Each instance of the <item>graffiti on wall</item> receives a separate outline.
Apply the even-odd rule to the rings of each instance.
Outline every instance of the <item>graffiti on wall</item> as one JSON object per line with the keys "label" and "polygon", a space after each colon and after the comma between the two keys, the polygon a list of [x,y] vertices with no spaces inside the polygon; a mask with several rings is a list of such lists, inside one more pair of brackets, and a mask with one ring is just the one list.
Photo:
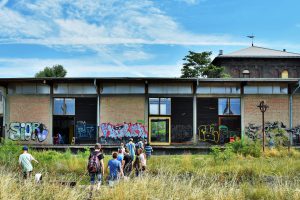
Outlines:
{"label": "graffiti on wall", "polygon": [[[282,137],[286,135],[288,129],[286,127],[282,122],[278,122],[266,122],[265,125],[265,131],[266,137],[270,137],[268,138],[275,137]],[[245,127],[245,135],[251,139],[253,140],[262,139],[262,135],[261,132],[262,126],[260,125],[256,125],[252,123],[249,123],[247,127]]]}
{"label": "graffiti on wall", "polygon": [[217,126],[215,124],[212,124],[208,125],[201,125],[198,127],[199,135],[199,140],[202,141],[206,142],[207,141],[211,142],[218,143],[220,139],[220,135],[218,129],[217,131]]}
{"label": "graffiti on wall", "polygon": [[190,141],[193,137],[193,129],[192,125],[172,125],[171,129],[172,131],[172,141],[182,142],[186,141]]}
{"label": "graffiti on wall", "polygon": [[[297,129],[289,129],[281,122],[275,121],[277,122],[266,122],[265,125],[265,137],[267,142],[270,146],[279,145],[286,145],[288,141],[288,137],[289,131],[295,130]],[[262,139],[262,126],[260,125],[256,125],[252,123],[248,123],[250,124],[245,128],[245,135],[250,139],[254,141],[261,139]]]}
{"label": "graffiti on wall", "polygon": [[199,136],[199,140],[205,142],[210,142],[218,144],[225,144],[223,143],[229,142],[231,137],[239,137],[240,133],[239,131],[235,131],[229,130],[228,126],[224,125],[218,125],[211,123],[213,124],[204,125],[200,125],[198,128]]}
{"label": "graffiti on wall", "polygon": [[8,132],[9,136],[10,139],[15,141],[19,140],[24,141],[32,140],[36,140],[40,142],[42,142],[46,139],[48,135],[48,131],[45,125],[41,123],[37,122],[14,122],[10,123]]}
{"label": "graffiti on wall", "polygon": [[77,121],[76,124],[76,137],[79,138],[85,138],[92,139],[96,137],[96,133],[97,129],[95,124],[88,124],[84,121]]}
{"label": "graffiti on wall", "polygon": [[103,123],[101,124],[101,128],[103,135],[104,138],[108,138],[116,140],[118,139],[121,140],[127,138],[147,138],[148,136],[148,134],[144,125],[140,123],[129,123],[123,122],[125,123],[114,125],[110,123]]}

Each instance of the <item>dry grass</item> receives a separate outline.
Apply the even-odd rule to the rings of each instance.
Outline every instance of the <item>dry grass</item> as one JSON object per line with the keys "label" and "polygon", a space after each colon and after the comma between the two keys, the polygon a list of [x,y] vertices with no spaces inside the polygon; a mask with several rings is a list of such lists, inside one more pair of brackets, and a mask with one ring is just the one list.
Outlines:
{"label": "dry grass", "polygon": [[[300,153],[293,149],[290,154],[286,149],[274,150],[267,150],[262,157],[256,158],[249,156],[234,155],[228,160],[216,163],[212,156],[208,155],[197,155],[153,156],[148,162],[148,172],[143,178],[133,178],[128,181],[121,180],[119,184],[111,189],[105,182],[100,191],[94,191],[92,199],[161,199],[236,199],[240,200],[257,199],[300,199],[300,184],[299,180],[300,174]],[[52,151],[36,152],[31,152],[41,163],[35,166],[35,172],[42,171],[44,176],[43,184],[36,184],[32,181],[24,182],[17,173],[17,157],[19,153],[16,147],[2,146],[0,152],[0,199],[10,199],[14,200],[21,199],[31,200],[36,199],[87,199],[90,195],[89,182],[89,178],[86,173],[87,152],[73,155],[69,152],[64,153],[60,153]],[[59,184],[58,181],[77,181],[77,186],[73,188]],[[105,166],[110,157],[109,155],[105,157]]]}

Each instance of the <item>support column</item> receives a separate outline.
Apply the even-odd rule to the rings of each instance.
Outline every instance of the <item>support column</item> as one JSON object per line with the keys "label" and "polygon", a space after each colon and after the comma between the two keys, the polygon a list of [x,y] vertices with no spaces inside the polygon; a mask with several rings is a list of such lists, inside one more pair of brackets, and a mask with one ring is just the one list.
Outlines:
{"label": "support column", "polygon": [[98,92],[97,93],[97,124],[96,139],[96,143],[101,141],[99,139],[100,129],[100,96]]}
{"label": "support column", "polygon": [[[290,94],[289,99],[289,111],[290,117],[289,115],[290,124],[289,122],[290,128],[291,130],[293,127],[293,94]],[[293,137],[292,132],[290,132],[289,137],[290,142],[290,146],[294,145],[293,144]]]}
{"label": "support column", "polygon": [[197,97],[195,93],[193,96],[193,143],[196,144],[197,144]]}
{"label": "support column", "polygon": [[51,139],[50,144],[53,145],[54,130],[53,129],[53,103],[54,105],[53,100],[54,102],[53,97],[53,83],[51,83],[50,85],[49,83],[50,91],[50,101],[49,112],[49,116],[50,120],[49,121],[49,125],[48,129],[51,136]]}
{"label": "support column", "polygon": [[245,117],[244,106],[245,108],[244,103],[244,95],[241,95],[241,140],[245,139],[244,138],[245,130],[245,124],[244,119]]}

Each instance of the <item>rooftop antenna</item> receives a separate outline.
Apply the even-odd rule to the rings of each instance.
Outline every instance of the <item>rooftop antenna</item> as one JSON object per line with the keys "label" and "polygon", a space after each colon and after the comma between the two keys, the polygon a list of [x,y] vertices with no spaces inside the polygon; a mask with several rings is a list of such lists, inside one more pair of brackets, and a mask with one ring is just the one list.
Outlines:
{"label": "rooftop antenna", "polygon": [[253,39],[252,40],[252,46],[254,46],[253,42],[255,37],[253,34],[246,37]]}

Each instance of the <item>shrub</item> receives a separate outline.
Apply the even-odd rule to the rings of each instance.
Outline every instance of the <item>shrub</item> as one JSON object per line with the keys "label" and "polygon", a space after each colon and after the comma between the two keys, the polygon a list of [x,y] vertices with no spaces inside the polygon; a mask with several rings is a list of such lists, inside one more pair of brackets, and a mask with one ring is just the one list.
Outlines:
{"label": "shrub", "polygon": [[226,145],[227,148],[231,148],[232,152],[239,154],[242,154],[243,156],[247,156],[249,155],[255,157],[260,157],[261,155],[261,153],[262,145],[261,145],[259,140],[255,141],[245,140],[237,140],[233,142]]}

